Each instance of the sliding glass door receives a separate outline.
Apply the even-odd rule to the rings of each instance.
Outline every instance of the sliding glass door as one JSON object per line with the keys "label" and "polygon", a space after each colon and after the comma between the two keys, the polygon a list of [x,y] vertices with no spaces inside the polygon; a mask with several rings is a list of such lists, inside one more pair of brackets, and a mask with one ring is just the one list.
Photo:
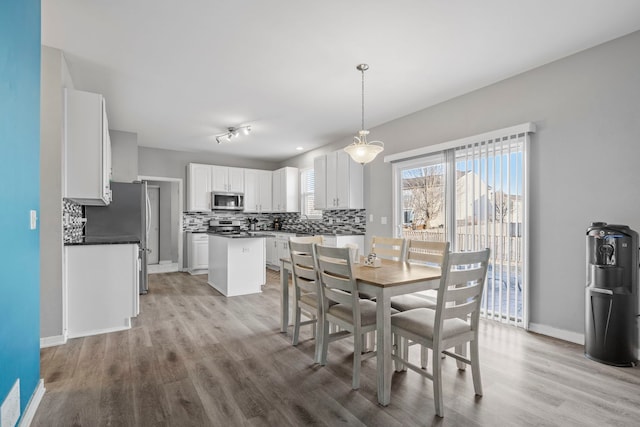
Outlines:
{"label": "sliding glass door", "polygon": [[491,259],[482,306],[485,317],[525,327],[527,323],[526,300],[526,233],[527,226],[526,160],[528,141],[527,133],[509,135],[468,143],[415,159],[394,164],[395,181],[397,234],[408,239],[439,241],[450,241],[453,251],[479,250],[487,247],[491,249]]}

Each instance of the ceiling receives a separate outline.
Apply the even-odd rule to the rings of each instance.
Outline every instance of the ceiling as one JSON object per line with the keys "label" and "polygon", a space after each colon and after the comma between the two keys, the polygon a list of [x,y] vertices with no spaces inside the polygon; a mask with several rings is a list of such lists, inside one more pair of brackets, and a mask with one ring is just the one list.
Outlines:
{"label": "ceiling", "polygon": [[[355,65],[365,62],[371,66],[365,74],[365,128],[370,128],[640,29],[640,2],[636,0],[450,0],[408,0],[397,2],[382,0],[335,0],[319,1],[281,0],[182,0],[42,0],[42,43],[63,50],[76,88],[104,94],[111,129],[137,133],[139,146],[281,161],[304,152],[355,134],[361,125],[361,75]],[[252,134],[219,145],[213,136],[237,125],[252,125]]]}

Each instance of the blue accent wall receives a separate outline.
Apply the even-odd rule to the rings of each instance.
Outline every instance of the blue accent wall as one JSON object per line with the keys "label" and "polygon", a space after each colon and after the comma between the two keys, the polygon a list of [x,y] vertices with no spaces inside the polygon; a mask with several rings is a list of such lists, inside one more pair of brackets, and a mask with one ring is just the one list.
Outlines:
{"label": "blue accent wall", "polygon": [[39,322],[39,229],[30,230],[29,210],[39,211],[40,94],[41,8],[40,0],[0,0],[0,402],[4,401],[16,380],[20,378],[21,415],[37,386],[40,377]]}

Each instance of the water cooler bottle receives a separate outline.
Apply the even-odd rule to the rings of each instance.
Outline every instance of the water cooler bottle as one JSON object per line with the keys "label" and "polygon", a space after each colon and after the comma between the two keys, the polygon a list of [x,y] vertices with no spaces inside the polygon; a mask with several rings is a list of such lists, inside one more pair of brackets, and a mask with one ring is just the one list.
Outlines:
{"label": "water cooler bottle", "polygon": [[638,272],[639,268],[638,249],[638,233],[623,225],[611,225],[601,222],[594,222],[587,230],[587,267],[585,325],[585,354],[588,358],[607,364],[619,366],[633,366],[636,362],[636,350],[638,342]]}

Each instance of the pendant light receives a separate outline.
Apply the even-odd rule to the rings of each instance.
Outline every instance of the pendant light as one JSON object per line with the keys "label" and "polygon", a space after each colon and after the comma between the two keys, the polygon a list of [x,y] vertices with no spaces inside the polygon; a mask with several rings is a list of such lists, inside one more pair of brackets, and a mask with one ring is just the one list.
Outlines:
{"label": "pendant light", "polygon": [[355,161],[364,165],[365,164],[371,162],[384,148],[384,143],[381,141],[377,141],[367,142],[367,136],[370,132],[364,128],[364,71],[368,70],[369,66],[366,64],[360,64],[356,67],[362,74],[362,115],[361,130],[358,131],[358,136],[354,136],[353,143],[343,149],[350,155],[350,157]]}

